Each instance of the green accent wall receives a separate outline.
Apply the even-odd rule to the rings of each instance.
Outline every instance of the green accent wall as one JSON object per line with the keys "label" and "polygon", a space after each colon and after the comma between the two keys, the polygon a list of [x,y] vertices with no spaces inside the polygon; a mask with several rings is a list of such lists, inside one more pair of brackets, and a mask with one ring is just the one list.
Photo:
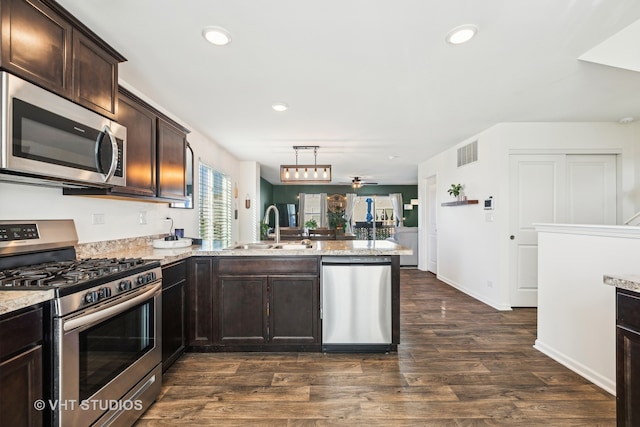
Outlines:
{"label": "green accent wall", "polygon": [[[356,190],[349,185],[274,185],[261,178],[260,196],[263,203],[261,217],[263,217],[265,209],[271,204],[278,203],[289,203],[298,204],[298,193],[305,193],[313,194],[320,193],[327,193],[327,195],[339,194],[344,195],[347,193],[355,193],[359,196],[371,196],[376,195],[385,196],[391,193],[401,193],[403,196],[403,204],[409,204],[411,199],[418,199],[418,185],[366,185]],[[410,227],[417,227],[418,223],[418,206],[414,206],[413,210],[404,211],[405,220],[404,225]]]}
{"label": "green accent wall", "polygon": [[269,205],[274,204],[273,195],[273,188],[274,186],[263,178],[260,178],[260,199],[262,204],[260,214],[260,219],[264,218],[264,213]]}

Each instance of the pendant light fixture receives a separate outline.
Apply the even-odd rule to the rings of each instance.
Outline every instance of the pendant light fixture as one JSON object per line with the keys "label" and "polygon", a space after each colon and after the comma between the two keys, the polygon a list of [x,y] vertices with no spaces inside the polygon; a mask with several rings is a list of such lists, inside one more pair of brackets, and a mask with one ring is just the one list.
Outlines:
{"label": "pendant light fixture", "polygon": [[[293,146],[295,153],[296,160],[295,165],[280,165],[280,178],[282,183],[291,183],[295,184],[308,183],[326,183],[331,182],[331,165],[317,165],[317,153],[320,146]],[[298,150],[313,150],[314,154],[314,164],[298,164]]]}

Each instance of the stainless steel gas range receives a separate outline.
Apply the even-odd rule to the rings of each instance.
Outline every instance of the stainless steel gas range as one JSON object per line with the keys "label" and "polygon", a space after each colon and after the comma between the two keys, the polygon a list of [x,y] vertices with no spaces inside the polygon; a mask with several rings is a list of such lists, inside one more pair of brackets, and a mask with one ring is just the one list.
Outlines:
{"label": "stainless steel gas range", "polygon": [[159,262],[133,258],[106,258],[76,259],[74,246],[78,242],[73,220],[37,220],[33,221],[0,221],[0,290],[15,290],[26,291],[52,289],[55,295],[51,307],[51,321],[48,344],[52,361],[50,378],[51,396],[46,403],[55,426],[130,425],[149,407],[159,394],[161,386],[161,270]]}

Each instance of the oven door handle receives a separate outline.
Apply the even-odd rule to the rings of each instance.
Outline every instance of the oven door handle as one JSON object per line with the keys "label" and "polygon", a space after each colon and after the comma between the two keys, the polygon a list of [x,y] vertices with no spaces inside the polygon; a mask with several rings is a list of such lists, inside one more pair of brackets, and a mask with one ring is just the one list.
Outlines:
{"label": "oven door handle", "polygon": [[161,291],[161,283],[159,283],[150,289],[141,294],[126,300],[121,303],[105,308],[94,311],[88,314],[79,316],[68,320],[63,321],[63,328],[64,332],[67,332],[77,328],[93,324],[114,316],[123,312],[137,305],[157,293]]}

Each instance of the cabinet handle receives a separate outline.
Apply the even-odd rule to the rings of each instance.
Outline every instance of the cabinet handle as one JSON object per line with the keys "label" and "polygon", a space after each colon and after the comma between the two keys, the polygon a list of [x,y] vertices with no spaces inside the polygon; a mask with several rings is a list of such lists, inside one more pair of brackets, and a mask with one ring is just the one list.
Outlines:
{"label": "cabinet handle", "polygon": [[515,236],[514,235],[510,235],[510,240],[515,240]]}

